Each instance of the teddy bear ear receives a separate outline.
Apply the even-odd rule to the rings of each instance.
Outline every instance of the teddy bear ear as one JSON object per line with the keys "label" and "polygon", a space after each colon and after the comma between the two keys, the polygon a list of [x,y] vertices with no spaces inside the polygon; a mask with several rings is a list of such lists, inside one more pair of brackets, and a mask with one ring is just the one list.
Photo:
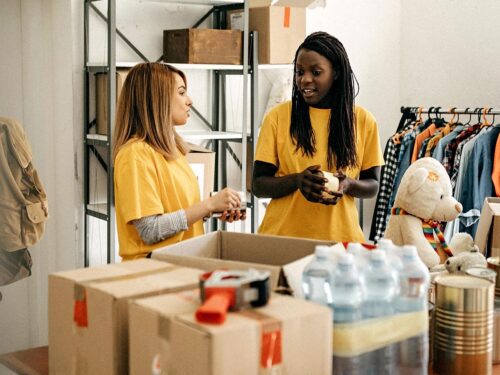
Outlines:
{"label": "teddy bear ear", "polygon": [[421,167],[416,169],[410,177],[410,179],[408,189],[410,193],[412,193],[416,192],[425,182],[427,178],[429,173],[427,169]]}

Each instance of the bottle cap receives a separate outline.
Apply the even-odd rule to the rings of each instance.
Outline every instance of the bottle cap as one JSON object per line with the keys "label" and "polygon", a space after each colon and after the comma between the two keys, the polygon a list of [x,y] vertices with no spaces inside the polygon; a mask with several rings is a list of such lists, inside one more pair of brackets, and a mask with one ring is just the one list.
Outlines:
{"label": "bottle cap", "polygon": [[341,255],[338,260],[338,264],[341,265],[352,265],[354,262],[354,258],[353,254],[347,253],[342,255]]}
{"label": "bottle cap", "polygon": [[378,245],[377,248],[384,249],[388,249],[392,247],[393,245],[393,244],[392,240],[384,238],[383,238],[378,241]]}
{"label": "bottle cap", "polygon": [[371,259],[377,261],[382,261],[386,259],[386,255],[384,251],[382,250],[376,249],[371,251]]}
{"label": "bottle cap", "polygon": [[330,253],[330,250],[328,246],[324,245],[317,245],[315,249],[315,255],[321,257],[328,257]]}
{"label": "bottle cap", "polygon": [[347,248],[347,252],[350,254],[352,254],[357,255],[361,253],[362,249],[362,245],[360,243],[356,243],[352,242],[348,244]]}
{"label": "bottle cap", "polygon": [[418,256],[418,254],[416,246],[412,245],[404,245],[403,248],[403,256],[406,257],[413,257]]}

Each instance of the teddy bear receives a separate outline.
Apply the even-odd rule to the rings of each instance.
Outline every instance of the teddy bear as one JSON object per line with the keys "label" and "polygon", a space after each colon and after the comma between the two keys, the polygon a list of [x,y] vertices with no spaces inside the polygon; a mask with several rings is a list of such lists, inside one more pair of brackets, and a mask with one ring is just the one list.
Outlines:
{"label": "teddy bear", "polygon": [[487,261],[483,254],[479,250],[478,246],[474,244],[472,237],[467,233],[456,233],[453,237],[449,244],[450,249],[454,255],[446,260],[445,265],[446,270],[450,273],[463,273],[468,269],[472,267],[480,267],[487,268]]}
{"label": "teddy bear", "polygon": [[449,256],[453,255],[446,243],[444,236],[439,227],[439,222],[454,220],[462,210],[462,206],[452,195],[452,189],[450,179],[443,165],[435,159],[428,157],[424,157],[411,164],[403,176],[395,198],[394,206],[391,210],[391,215],[388,222],[384,237],[392,240],[395,245],[416,245],[419,256],[427,267],[431,268],[439,264],[441,260],[438,250],[442,249],[445,253],[443,261]]}

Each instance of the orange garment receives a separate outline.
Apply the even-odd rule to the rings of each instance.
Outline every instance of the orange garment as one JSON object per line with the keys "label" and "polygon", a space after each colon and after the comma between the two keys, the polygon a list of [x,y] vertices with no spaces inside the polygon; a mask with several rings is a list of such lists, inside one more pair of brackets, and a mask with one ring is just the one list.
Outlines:
{"label": "orange garment", "polygon": [[435,135],[429,141],[426,148],[425,155],[427,157],[431,157],[434,149],[438,143],[444,136],[448,135],[455,126],[453,125],[447,124],[441,131],[437,131]]}
{"label": "orange garment", "polygon": [[494,186],[496,194],[496,196],[500,196],[500,136],[499,136],[496,143],[494,157],[493,162],[492,179]]}
{"label": "orange garment", "polygon": [[415,162],[417,160],[419,151],[425,139],[429,138],[431,136],[436,132],[437,128],[435,124],[432,124],[424,130],[416,137],[412,156],[411,163]]}

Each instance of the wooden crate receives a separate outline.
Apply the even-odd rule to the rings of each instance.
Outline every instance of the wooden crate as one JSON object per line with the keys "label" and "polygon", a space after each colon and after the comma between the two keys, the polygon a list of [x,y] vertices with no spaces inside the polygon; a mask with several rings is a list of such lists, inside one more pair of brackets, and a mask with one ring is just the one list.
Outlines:
{"label": "wooden crate", "polygon": [[242,64],[242,32],[238,30],[195,29],[182,29],[178,30],[164,30],[164,49],[163,60],[168,63],[211,64]]}

